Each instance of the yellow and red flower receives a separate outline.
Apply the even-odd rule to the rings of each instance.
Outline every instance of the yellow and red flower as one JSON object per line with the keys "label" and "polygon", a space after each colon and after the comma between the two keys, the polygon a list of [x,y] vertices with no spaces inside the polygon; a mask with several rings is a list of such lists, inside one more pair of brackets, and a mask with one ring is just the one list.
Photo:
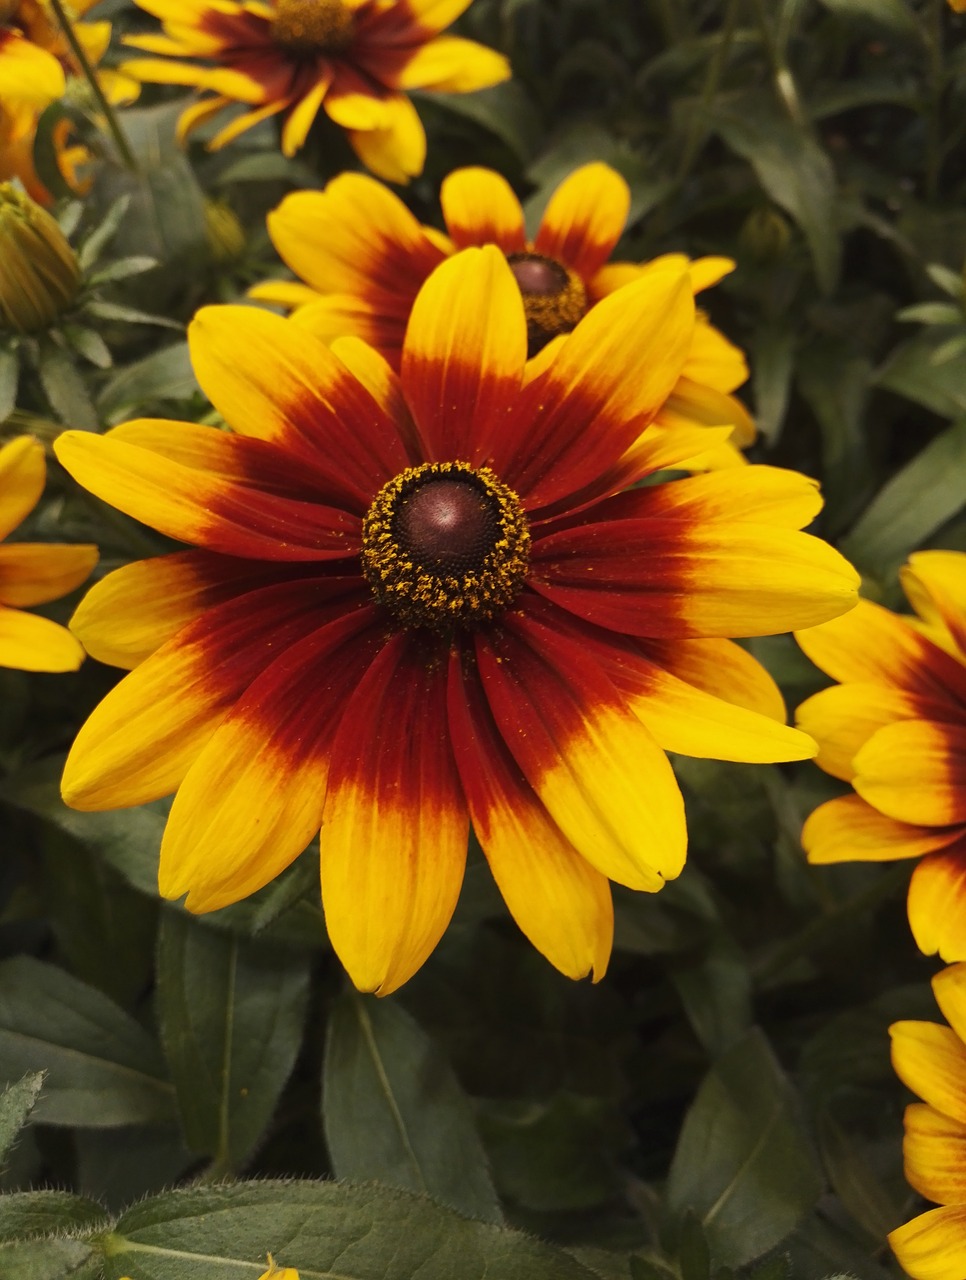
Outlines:
{"label": "yellow and red flower", "polygon": [[[129,45],[167,57],[127,62],[124,69],[142,81],[196,86],[209,93],[183,113],[178,126],[182,137],[233,102],[250,107],[219,131],[209,145],[216,150],[266,118],[283,113],[281,140],[284,155],[292,155],[302,146],[319,109],[343,129],[362,163],[385,179],[403,183],[422,172],[426,149],[425,131],[406,90],[470,91],[496,84],[511,75],[505,57],[473,41],[439,34],[467,8],[471,0],[136,0],[141,7],[162,20],[164,34],[128,38]],[[176,59],[203,59],[205,65]]]}
{"label": "yellow and red flower", "polygon": [[[68,78],[82,73],[53,12],[43,0],[0,0],[0,181],[18,178],[33,199],[48,205],[52,198],[35,171],[33,156],[34,140],[40,115],[67,91]],[[62,174],[70,186],[78,187],[77,169],[90,157],[86,149],[70,141],[70,122],[62,119],[54,129],[54,142]],[[74,33],[93,65],[99,64],[111,39],[111,23],[106,21],[87,23],[74,21]],[[111,103],[131,102],[137,97],[139,85],[128,77],[110,69],[98,72],[101,86]],[[72,20],[82,17],[97,0],[75,0],[65,6]]]}
{"label": "yellow and red flower", "polygon": [[597,307],[577,325],[547,369],[524,385],[528,334],[519,290],[501,252],[489,246],[452,257],[427,280],[414,305],[398,376],[372,348],[352,337],[327,346],[291,321],[252,307],[203,308],[188,334],[197,378],[234,434],[190,423],[138,420],[102,436],[69,431],[56,443],[59,459],[81,484],[127,513],[197,548],[118,569],[88,594],[71,624],[94,657],[132,670],[95,710],[75,741],[62,782],[68,804],[91,810],[138,804],[177,790],[161,850],[160,892],[202,912],[242,899],[279,874],[321,828],[321,891],[332,943],[359,988],[389,993],[420,967],[446,928],[459,894],[471,820],[503,895],[523,932],[566,975],[603,975],[614,928],[608,879],[651,892],[682,870],[687,842],[682,800],[665,752],[769,762],[811,756],[813,740],[785,725],[781,698],[770,676],[731,639],[815,623],[853,606],[858,576],[827,544],[799,531],[822,504],[813,480],[774,468],[746,467],[631,490],[627,487],[706,446],[707,432],[650,427],[688,360],[695,321],[690,275],[678,268],[653,273]]}
{"label": "yellow and red flower", "polygon": [[908,909],[911,928],[919,948],[949,961],[966,959],[966,553],[948,551],[925,551],[913,554],[899,576],[918,617],[903,617],[864,599],[851,614],[797,635],[800,645],[816,665],[841,683],[809,698],[798,710],[798,725],[820,742],[817,763],[832,775],[852,784],[856,794],[830,800],[816,809],[804,825],[803,840],[810,862],[883,861],[923,856],[910,882]]}
{"label": "yellow and red flower", "polygon": [[[521,204],[502,175],[480,167],[452,171],[441,188],[441,204],[448,235],[420,223],[396,195],[366,175],[341,174],[320,191],[290,193],[268,217],[268,229],[278,253],[301,281],[269,281],[250,290],[254,298],[293,309],[293,318],[327,342],[350,333],[371,343],[398,369],[408,320],[419,289],[436,266],[461,248],[494,244],[505,254],[525,302],[529,355],[536,358],[530,372],[539,371],[584,314],[622,285],[675,265],[688,269],[695,294],[714,284],[735,267],[731,260],[712,256],[690,262],[683,254],[666,255],[644,264],[607,261],[625,228],[631,196],[625,180],[608,165],[596,162],[577,169],[554,191],[533,242],[527,240]],[[749,375],[743,354],[698,313],[690,350],[677,383],[660,412],[661,424],[733,426],[733,443],[741,448],[754,441],[755,427],[745,408],[732,393]],[[715,462],[732,465],[743,460],[729,444],[716,451]]]}
{"label": "yellow and red flower", "polygon": [[891,1026],[893,1066],[902,1081],[924,1101],[906,1107],[903,1152],[906,1178],[915,1190],[941,1207],[924,1213],[890,1233],[889,1242],[904,1271],[914,1280],[960,1280],[966,1273],[966,964],[959,963],[939,972],[932,980],[935,997],[950,1026],[918,1021],[902,1021]]}
{"label": "yellow and red flower", "polygon": [[[65,628],[45,618],[23,612],[21,607],[49,602],[76,588],[88,577],[98,558],[97,547],[86,545],[11,543],[0,546],[0,666],[29,671],[60,672],[78,669],[85,654],[80,644]],[[22,522],[39,501],[44,488],[46,472],[43,447],[31,437],[19,437],[0,448],[0,539],[5,538]]]}

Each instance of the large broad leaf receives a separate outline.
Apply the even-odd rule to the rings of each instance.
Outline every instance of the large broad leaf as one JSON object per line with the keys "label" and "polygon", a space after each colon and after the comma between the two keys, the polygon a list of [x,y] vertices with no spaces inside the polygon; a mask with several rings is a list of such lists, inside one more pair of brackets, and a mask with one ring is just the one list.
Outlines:
{"label": "large broad leaf", "polygon": [[0,1163],[11,1148],[24,1125],[38,1098],[43,1084],[43,1071],[27,1074],[20,1080],[13,1083],[0,1094]]}
{"label": "large broad leaf", "polygon": [[171,910],[164,912],[159,938],[157,984],[160,1031],[189,1148],[211,1157],[221,1171],[237,1171],[264,1133],[300,1048],[308,995],[308,957],[304,954],[213,930]]}
{"label": "large broad leaf", "polygon": [[717,1262],[731,1266],[743,1266],[777,1245],[800,1223],[823,1189],[812,1148],[798,1116],[797,1098],[760,1032],[755,1029],[720,1058],[704,1080],[684,1122],[670,1172],[666,1196],[671,1212],[682,1219],[689,1209],[698,1216]]}
{"label": "large broad leaf", "polygon": [[960,511],[966,503],[966,420],[962,420],[937,437],[882,488],[842,543],[843,552],[862,569],[873,571],[883,578],[889,578],[905,557]]}
{"label": "large broad leaf", "polygon": [[713,127],[732,150],[751,164],[765,192],[798,223],[808,243],[820,287],[827,293],[834,288],[840,268],[841,246],[835,218],[836,198],[836,177],[831,161],[808,128],[778,113],[776,105],[767,96],[750,94],[729,102],[713,114]]}
{"label": "large broad leaf", "polygon": [[81,1240],[52,1237],[0,1245],[0,1275],[5,1280],[99,1280],[102,1273],[98,1258],[91,1246]]}
{"label": "large broad leaf", "polygon": [[911,400],[944,417],[958,418],[966,414],[966,381],[962,376],[962,359],[942,359],[943,349],[951,337],[962,331],[945,326],[924,328],[912,338],[900,344],[892,353],[877,378],[878,385]]}
{"label": "large broad leaf", "polygon": [[15,1080],[30,1071],[46,1070],[45,1089],[34,1110],[37,1120],[53,1124],[99,1127],[165,1121],[173,1115],[174,1093],[166,1080],[159,1050],[146,1031],[102,993],[55,967],[28,957],[17,957],[0,964],[0,1079]]}
{"label": "large broad leaf", "polygon": [[327,1143],[337,1177],[369,1179],[428,1194],[461,1211],[494,1223],[503,1220],[469,1103],[443,1053],[398,1004],[349,993],[336,1002],[328,1028],[324,1069],[323,1116]]}
{"label": "large broad leaf", "polygon": [[298,1268],[300,1280],[451,1280],[457,1277],[484,1277],[488,1280],[595,1280],[593,1273],[567,1255],[518,1232],[467,1219],[427,1198],[375,1185],[268,1181],[166,1193],[137,1205],[121,1217],[113,1232],[103,1238],[106,1280],[245,1280],[258,1280],[270,1251],[279,1266]]}
{"label": "large broad leaf", "polygon": [[[95,1201],[64,1191],[43,1190],[0,1195],[0,1242],[20,1241],[60,1233],[78,1234],[103,1224],[107,1217],[104,1208]],[[0,1269],[0,1275],[7,1275]]]}

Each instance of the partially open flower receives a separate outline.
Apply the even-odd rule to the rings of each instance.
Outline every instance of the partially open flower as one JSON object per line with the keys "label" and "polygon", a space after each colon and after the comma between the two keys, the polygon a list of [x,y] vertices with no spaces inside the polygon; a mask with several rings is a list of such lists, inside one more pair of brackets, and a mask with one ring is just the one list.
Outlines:
{"label": "partially open flower", "polygon": [[22,333],[32,333],[49,328],[73,303],[81,283],[81,272],[77,258],[56,221],[34,201],[9,182],[0,185],[0,328]]}

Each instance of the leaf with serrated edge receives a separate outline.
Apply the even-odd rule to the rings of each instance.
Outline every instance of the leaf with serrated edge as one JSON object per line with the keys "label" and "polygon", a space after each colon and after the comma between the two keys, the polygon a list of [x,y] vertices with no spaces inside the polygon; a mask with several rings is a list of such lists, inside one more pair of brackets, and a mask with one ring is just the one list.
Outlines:
{"label": "leaf with serrated edge", "polygon": [[43,1084],[44,1074],[42,1070],[27,1075],[13,1083],[0,1094],[0,1163],[4,1159],[25,1124],[39,1096]]}

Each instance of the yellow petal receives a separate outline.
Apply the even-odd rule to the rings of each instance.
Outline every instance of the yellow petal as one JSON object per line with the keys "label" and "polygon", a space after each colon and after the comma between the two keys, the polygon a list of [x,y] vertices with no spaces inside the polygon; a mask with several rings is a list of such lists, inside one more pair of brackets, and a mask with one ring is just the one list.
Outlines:
{"label": "yellow petal", "polygon": [[12,440],[0,449],[0,539],[4,538],[16,528],[34,508],[43,493],[46,472],[43,446],[30,436],[22,436]]}
{"label": "yellow petal", "polygon": [[64,672],[78,669],[85,656],[80,644],[65,628],[45,618],[0,606],[0,667],[39,672]]}

